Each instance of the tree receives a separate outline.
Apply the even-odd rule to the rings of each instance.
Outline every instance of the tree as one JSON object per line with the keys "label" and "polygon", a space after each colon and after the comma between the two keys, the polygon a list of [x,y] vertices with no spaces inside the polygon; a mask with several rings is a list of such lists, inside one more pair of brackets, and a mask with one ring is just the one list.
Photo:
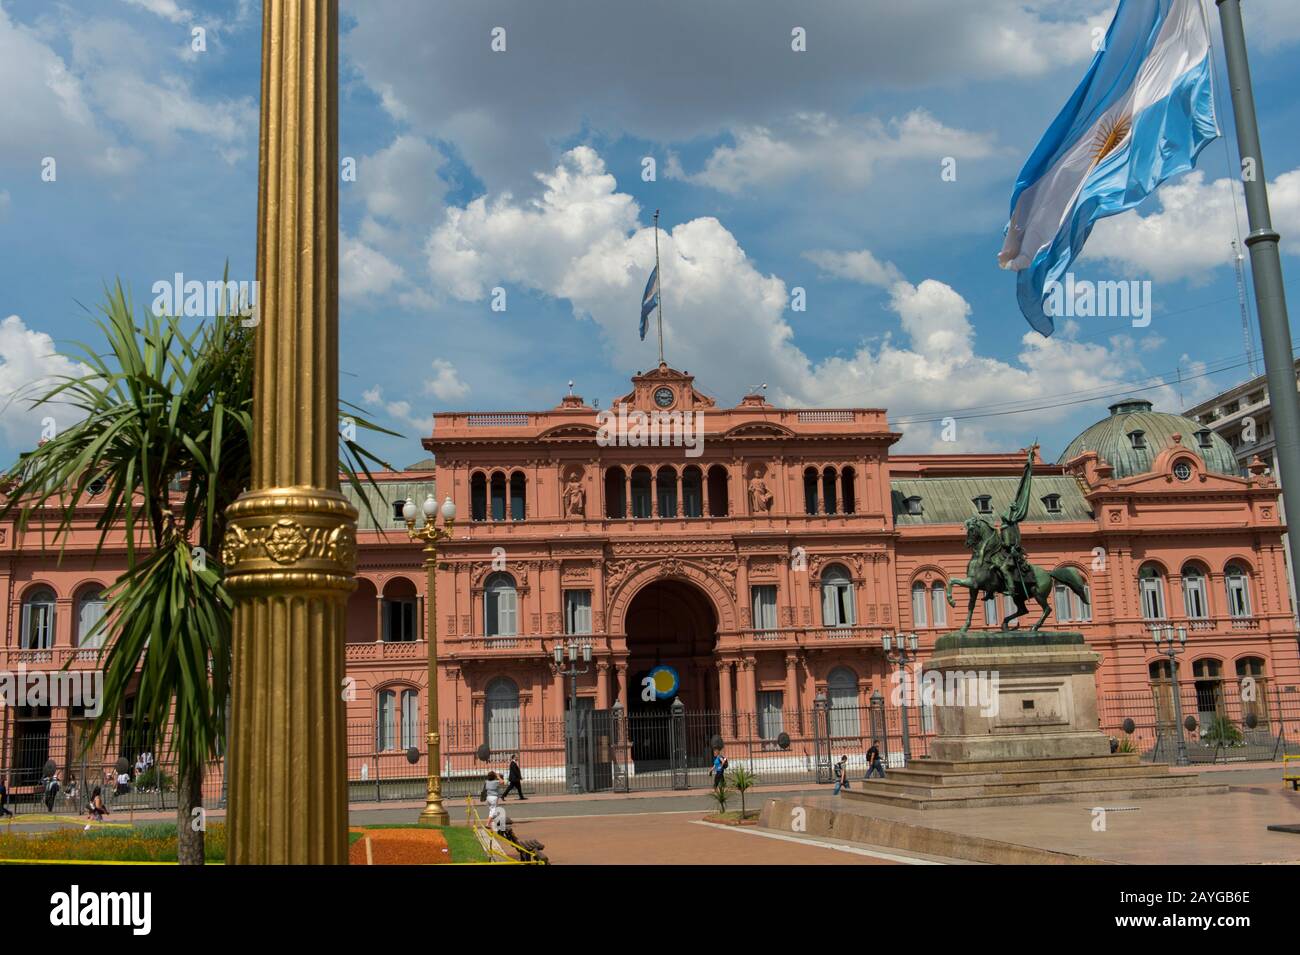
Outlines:
{"label": "tree", "polygon": [[719,813],[725,815],[728,803],[731,795],[731,791],[725,781],[721,784],[713,787],[710,792],[711,797],[717,802],[719,809]]}
{"label": "tree", "polygon": [[[90,370],[85,375],[61,377],[32,401],[33,406],[63,407],[76,421],[21,457],[6,477],[0,520],[13,519],[20,535],[38,523],[63,552],[78,507],[98,506],[96,556],[116,532],[125,542],[127,570],[107,589],[105,614],[90,635],[104,634],[99,658],[104,670],[104,700],[83,746],[114,736],[134,684],[134,733],[162,732],[162,757],[172,757],[176,765],[178,861],[187,865],[204,863],[203,830],[195,822],[207,760],[224,751],[231,664],[231,599],[224,586],[220,556],[227,509],[251,481],[252,376],[255,323],[244,324],[231,306],[186,333],[179,318],[145,313],[138,325],[120,281],[108,290],[96,324],[108,342],[104,355],[79,342],[74,359]],[[357,469],[375,486],[366,462],[383,463],[349,438],[342,442],[341,465],[351,485],[362,491]],[[391,433],[352,414],[360,427]]]}

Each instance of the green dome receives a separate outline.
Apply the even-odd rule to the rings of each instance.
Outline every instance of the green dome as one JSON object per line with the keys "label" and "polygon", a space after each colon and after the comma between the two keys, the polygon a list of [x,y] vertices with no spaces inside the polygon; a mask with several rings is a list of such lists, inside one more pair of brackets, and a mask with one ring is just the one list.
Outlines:
{"label": "green dome", "polygon": [[[1192,419],[1179,415],[1152,411],[1151,403],[1144,400],[1126,400],[1109,406],[1110,416],[1091,426],[1073,440],[1058,459],[1058,463],[1063,463],[1086,451],[1095,451],[1114,468],[1114,477],[1122,478],[1149,472],[1152,462],[1169,444],[1172,435],[1181,434],[1182,445],[1201,459],[1208,471],[1233,476],[1241,474],[1235,455],[1229,444],[1221,437]],[[1134,447],[1132,432],[1142,432],[1142,447]]]}

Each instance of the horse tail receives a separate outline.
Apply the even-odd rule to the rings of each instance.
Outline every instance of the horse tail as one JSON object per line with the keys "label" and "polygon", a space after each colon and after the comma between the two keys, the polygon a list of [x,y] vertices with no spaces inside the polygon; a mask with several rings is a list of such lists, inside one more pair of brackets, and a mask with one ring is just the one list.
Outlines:
{"label": "horse tail", "polygon": [[1078,570],[1069,566],[1062,566],[1051,571],[1048,576],[1052,579],[1064,584],[1077,596],[1082,600],[1087,600],[1086,580]]}

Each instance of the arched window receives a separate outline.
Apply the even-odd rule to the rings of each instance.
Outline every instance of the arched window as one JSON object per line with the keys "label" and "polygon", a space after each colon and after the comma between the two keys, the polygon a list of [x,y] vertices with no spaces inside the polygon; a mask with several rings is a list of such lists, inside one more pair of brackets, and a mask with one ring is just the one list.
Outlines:
{"label": "arched window", "polygon": [[510,512],[511,520],[522,521],[526,519],[526,478],[523,472],[517,471],[510,476]]}
{"label": "arched window", "polygon": [[811,515],[818,514],[818,475],[815,468],[810,467],[805,470],[804,479],[805,513]]}
{"label": "arched window", "polygon": [[1247,657],[1237,660],[1235,665],[1243,719],[1243,729],[1250,731],[1244,724],[1245,718],[1253,712],[1257,720],[1256,729],[1267,728],[1269,709],[1268,683],[1265,673],[1265,661],[1258,657]]}
{"label": "arched window", "polygon": [[470,480],[471,500],[471,521],[485,521],[487,517],[487,478],[481,471],[472,475]]}
{"label": "arched window", "polygon": [[498,472],[492,475],[489,483],[490,493],[490,518],[495,521],[501,521],[506,519],[506,479],[504,473]]}
{"label": "arched window", "polygon": [[1237,564],[1229,564],[1225,570],[1225,585],[1230,616],[1236,618],[1249,617],[1251,613],[1251,608],[1248,576],[1244,568]]}
{"label": "arched window", "polygon": [[638,467],[633,470],[631,480],[632,518],[648,518],[652,516],[651,495],[652,478],[649,469],[645,467]]}
{"label": "arched window", "polygon": [[828,467],[823,470],[822,483],[822,489],[825,513],[834,514],[838,512],[837,501],[837,478],[835,469]]}
{"label": "arched window", "polygon": [[[987,597],[983,600],[985,621],[986,626],[1000,626],[1003,618],[1000,613],[998,600],[996,595]],[[1006,598],[1004,598],[1003,609],[1006,609]]]}
{"label": "arched window", "polygon": [[489,682],[485,690],[484,719],[485,740],[494,754],[508,754],[519,750],[519,690],[514,681],[505,677],[496,677]]}
{"label": "arched window", "polygon": [[419,698],[417,690],[407,689],[399,692],[391,689],[379,691],[376,698],[376,750],[382,752],[400,749],[405,750],[418,745],[420,740],[419,715]]}
{"label": "arched window", "polygon": [[77,625],[76,646],[86,648],[98,648],[102,646],[105,638],[102,628],[92,634],[92,631],[105,615],[107,602],[103,590],[96,586],[87,588],[78,595],[77,606]]}
{"label": "arched window", "polygon": [[484,590],[484,634],[489,637],[498,636],[514,636],[517,632],[517,594],[515,580],[508,573],[499,572],[491,575],[486,582]]}
{"label": "arched window", "polygon": [[1081,599],[1063,583],[1057,582],[1054,587],[1053,606],[1057,621],[1062,623],[1071,622],[1091,622],[1090,588],[1085,584],[1085,597]]}
{"label": "arched window", "polygon": [[1139,582],[1142,612],[1144,618],[1148,620],[1162,620],[1166,617],[1165,610],[1163,576],[1158,566],[1151,564],[1145,564],[1139,570]]}
{"label": "arched window", "polygon": [[851,739],[860,735],[860,723],[858,681],[856,674],[847,666],[836,666],[829,674],[827,680],[827,695],[830,706],[829,719],[831,737],[838,740]]}
{"label": "arched window", "polygon": [[1204,619],[1209,616],[1205,578],[1203,571],[1196,564],[1188,563],[1182,567],[1182,587],[1185,613],[1188,619]]}
{"label": "arched window", "polygon": [[606,470],[604,479],[605,497],[605,514],[608,519],[622,519],[627,516],[626,483],[626,475],[622,467],[614,467]]}
{"label": "arched window", "polygon": [[946,617],[948,606],[945,585],[941,582],[935,582],[931,588],[931,622],[934,627],[943,627],[947,625]]}
{"label": "arched window", "polygon": [[682,502],[683,516],[689,518],[697,518],[703,516],[703,503],[702,499],[703,477],[701,470],[697,467],[692,465],[685,468],[682,474]]}
{"label": "arched window", "polygon": [[855,513],[856,504],[855,499],[855,470],[851,467],[846,467],[841,470],[841,505],[843,513],[848,514]]}
{"label": "arched window", "polygon": [[924,583],[918,581],[913,584],[911,593],[912,597],[912,606],[913,626],[919,628],[927,627],[927,589]]}
{"label": "arched window", "polygon": [[834,564],[826,568],[822,575],[821,581],[823,626],[834,627],[853,626],[856,620],[853,587],[851,579],[846,569],[840,565]]}
{"label": "arched window", "polygon": [[671,518],[676,517],[678,512],[677,501],[677,475],[674,469],[665,465],[658,470],[656,480],[658,516],[662,518]]}
{"label": "arched window", "polygon": [[381,641],[386,642],[412,642],[419,638],[419,630],[417,592],[413,583],[405,578],[396,578],[385,587],[381,603]]}
{"label": "arched window", "polygon": [[713,465],[708,472],[708,485],[709,515],[713,517],[726,517],[729,512],[728,489],[728,475],[725,467],[721,465]]}
{"label": "arched window", "polygon": [[1192,666],[1200,729],[1203,732],[1210,730],[1217,718],[1225,712],[1224,707],[1222,661],[1211,658],[1204,658],[1193,662]]}
{"label": "arched window", "polygon": [[20,647],[24,649],[47,649],[52,648],[55,634],[55,619],[56,599],[53,590],[47,587],[38,587],[29,592],[22,605],[22,625]]}

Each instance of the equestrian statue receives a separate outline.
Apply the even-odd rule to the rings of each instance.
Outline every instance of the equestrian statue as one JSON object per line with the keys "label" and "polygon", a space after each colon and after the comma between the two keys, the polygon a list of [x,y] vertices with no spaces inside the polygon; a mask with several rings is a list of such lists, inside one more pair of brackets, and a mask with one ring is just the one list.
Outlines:
{"label": "equestrian statue", "polygon": [[970,590],[970,602],[966,621],[960,631],[969,629],[976,604],[981,597],[990,598],[997,594],[1006,594],[1014,601],[1015,611],[1002,619],[1002,630],[1019,629],[1007,625],[1028,612],[1026,604],[1032,597],[1042,608],[1042,615],[1030,630],[1038,631],[1052,609],[1049,600],[1056,581],[1062,583],[1083,600],[1087,600],[1085,579],[1076,569],[1066,566],[1048,572],[1028,562],[1021,545],[1019,525],[1027,514],[1031,493],[1033,459],[1038,446],[1036,442],[1028,450],[1028,457],[1015,498],[1001,515],[1001,527],[995,528],[982,518],[972,517],[965,521],[966,535],[965,544],[972,552],[965,578],[949,578],[945,591],[948,604],[955,607],[952,591],[954,585],[964,586]]}

